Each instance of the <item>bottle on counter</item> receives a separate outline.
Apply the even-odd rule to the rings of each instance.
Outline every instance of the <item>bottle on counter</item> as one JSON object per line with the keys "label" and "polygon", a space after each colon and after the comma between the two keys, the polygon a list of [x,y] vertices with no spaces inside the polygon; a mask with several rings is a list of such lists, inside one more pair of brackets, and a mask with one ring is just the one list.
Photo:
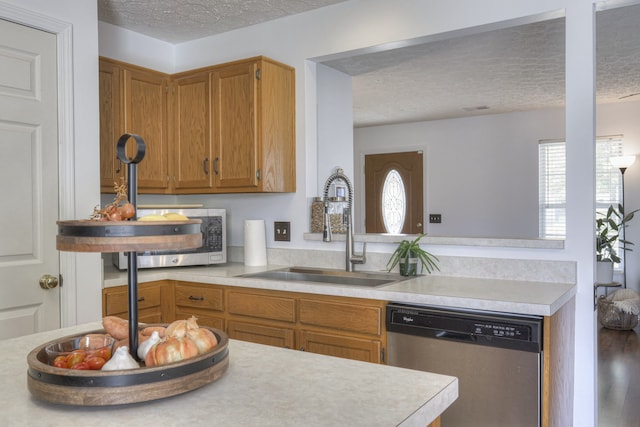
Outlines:
{"label": "bottle on counter", "polygon": [[323,229],[324,203],[324,197],[314,197],[312,201],[311,208],[311,214],[310,233],[322,233]]}

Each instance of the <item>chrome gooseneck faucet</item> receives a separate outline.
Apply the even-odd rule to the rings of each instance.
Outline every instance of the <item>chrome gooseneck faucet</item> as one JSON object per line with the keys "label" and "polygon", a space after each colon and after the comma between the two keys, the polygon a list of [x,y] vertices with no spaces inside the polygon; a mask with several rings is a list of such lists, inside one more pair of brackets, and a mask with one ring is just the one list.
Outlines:
{"label": "chrome gooseneck faucet", "polygon": [[351,272],[354,268],[354,264],[364,264],[366,261],[366,241],[363,245],[363,250],[362,254],[355,254],[352,218],[353,188],[349,179],[344,173],[343,169],[338,168],[336,172],[329,177],[326,182],[324,188],[324,205],[325,213],[323,217],[323,241],[328,242],[332,241],[330,218],[328,212],[329,206],[328,195],[331,184],[338,179],[344,181],[347,187],[348,194],[347,207],[343,214],[343,218],[346,223],[346,244],[345,255],[346,271]]}
{"label": "chrome gooseneck faucet", "polygon": [[347,224],[346,237],[346,254],[345,258],[346,262],[346,271],[350,272],[354,270],[354,264],[366,264],[366,242],[363,243],[363,249],[362,254],[359,255],[355,253],[354,246],[353,232],[352,225],[352,219],[351,208],[347,208],[345,214]]}

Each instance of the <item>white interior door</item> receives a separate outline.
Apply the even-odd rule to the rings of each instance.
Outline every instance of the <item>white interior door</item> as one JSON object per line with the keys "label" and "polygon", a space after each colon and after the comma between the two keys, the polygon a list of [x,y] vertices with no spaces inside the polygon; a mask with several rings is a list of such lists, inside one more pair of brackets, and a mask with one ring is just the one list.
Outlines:
{"label": "white interior door", "polygon": [[56,328],[60,327],[60,288],[44,289],[39,284],[41,277],[48,274],[57,279],[59,275],[59,255],[55,247],[56,223],[58,216],[58,160],[56,35],[9,22],[0,19],[0,159],[0,198],[4,207],[0,212],[0,339]]}

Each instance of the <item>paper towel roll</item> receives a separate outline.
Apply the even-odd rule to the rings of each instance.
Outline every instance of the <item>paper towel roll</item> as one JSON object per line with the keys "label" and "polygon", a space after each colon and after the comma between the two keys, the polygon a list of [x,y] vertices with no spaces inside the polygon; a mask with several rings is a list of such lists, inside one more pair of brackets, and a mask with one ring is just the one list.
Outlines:
{"label": "paper towel roll", "polygon": [[245,220],[244,225],[244,263],[248,266],[263,266],[267,264],[266,245],[266,237],[265,220]]}

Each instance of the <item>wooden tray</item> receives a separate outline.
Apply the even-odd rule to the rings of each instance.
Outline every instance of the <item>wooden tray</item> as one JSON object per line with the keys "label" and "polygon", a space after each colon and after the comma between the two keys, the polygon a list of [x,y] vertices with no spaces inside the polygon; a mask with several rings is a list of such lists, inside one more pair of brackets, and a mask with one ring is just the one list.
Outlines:
{"label": "wooden tray", "polygon": [[76,334],[48,342],[32,350],[27,357],[28,367],[27,378],[29,391],[34,397],[51,403],[81,406],[103,406],[135,403],[159,399],[188,392],[218,380],[226,372],[229,363],[228,350],[228,336],[222,330],[201,326],[211,330],[218,338],[218,345],[207,353],[183,361],[161,366],[143,367],[137,369],[109,371],[75,370],[54,367],[48,364],[45,347],[51,344],[92,333],[105,333],[104,330],[91,331],[84,334]]}
{"label": "wooden tray", "polygon": [[58,233],[56,243],[56,249],[63,251],[86,252],[142,252],[150,250],[194,249],[202,246],[201,219],[192,219],[184,221],[106,221],[80,220],[58,221]]}

